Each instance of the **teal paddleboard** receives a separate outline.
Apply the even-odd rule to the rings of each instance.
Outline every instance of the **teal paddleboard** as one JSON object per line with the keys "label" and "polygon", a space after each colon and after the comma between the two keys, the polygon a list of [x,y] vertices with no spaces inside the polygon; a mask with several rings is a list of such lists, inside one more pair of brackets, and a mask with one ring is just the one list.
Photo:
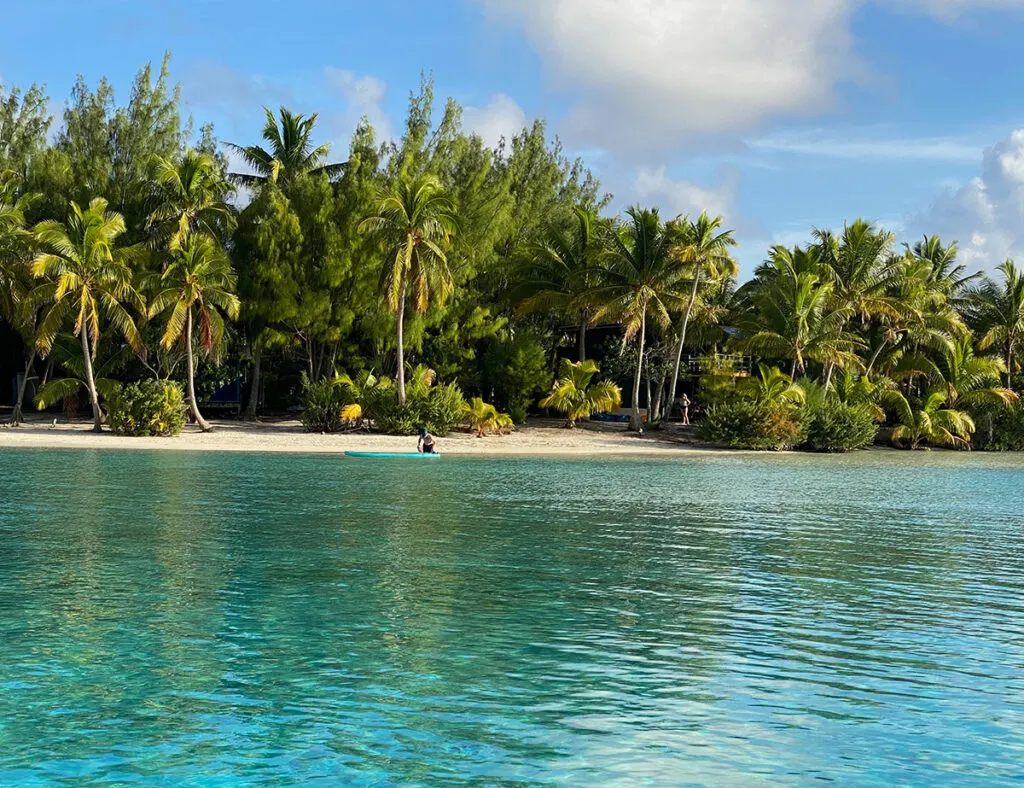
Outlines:
{"label": "teal paddleboard", "polygon": [[377,459],[440,459],[440,454],[410,453],[365,452],[351,451],[346,451],[345,456],[356,458]]}

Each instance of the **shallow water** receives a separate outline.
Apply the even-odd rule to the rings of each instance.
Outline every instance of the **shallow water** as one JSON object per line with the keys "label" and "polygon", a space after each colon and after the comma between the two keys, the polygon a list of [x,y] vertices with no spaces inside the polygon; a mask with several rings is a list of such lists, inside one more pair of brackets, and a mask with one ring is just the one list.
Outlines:
{"label": "shallow water", "polygon": [[1024,770],[1024,460],[955,454],[865,454],[849,457],[707,455],[673,461],[444,458],[429,464],[302,456],[0,450],[0,785],[230,785],[440,783],[467,778],[489,783],[807,784],[823,778],[861,785],[1017,784]]}

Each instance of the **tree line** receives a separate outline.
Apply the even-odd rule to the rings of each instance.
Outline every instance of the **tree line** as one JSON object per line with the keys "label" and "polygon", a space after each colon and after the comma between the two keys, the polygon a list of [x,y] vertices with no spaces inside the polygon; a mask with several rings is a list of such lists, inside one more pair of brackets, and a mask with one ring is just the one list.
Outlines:
{"label": "tree line", "polygon": [[[103,400],[118,383],[146,378],[182,381],[194,420],[207,429],[198,402],[227,380],[246,379],[245,418],[255,418],[262,398],[271,409],[295,405],[312,382],[392,378],[397,407],[407,406],[407,373],[417,368],[511,414],[516,421],[569,380],[590,380],[596,369],[554,372],[567,354],[585,363],[591,327],[616,325],[619,338],[599,358],[605,377],[627,383],[633,430],[666,417],[683,385],[699,374],[709,409],[737,398],[760,402],[757,384],[794,408],[793,389],[869,408],[877,422],[912,443],[968,444],[982,422],[991,434],[1016,410],[1024,316],[1024,277],[1009,260],[992,277],[970,276],[956,261],[956,245],[933,238],[900,248],[891,233],[858,219],[837,232],[816,231],[806,246],[771,249],[751,280],[738,286],[733,234],[714,216],[663,218],[656,207],[635,206],[615,217],[607,210],[612,201],[582,161],[569,158],[540,121],[493,147],[461,126],[461,107],[450,99],[437,111],[429,79],[412,93],[401,137],[381,142],[367,120],[359,124],[343,157],[317,141],[317,116],[267,109],[262,141],[220,142],[209,125],[196,128],[183,112],[165,60],[160,69],[142,68],[124,105],[104,79],[93,89],[79,77],[56,128],[42,88],[0,90],[0,316],[23,346],[24,374],[13,417],[21,419],[26,379],[37,380],[37,406],[88,399],[97,429],[103,421]],[[729,360],[737,352],[763,363],[753,381]],[[618,401],[603,387],[601,401]]]}

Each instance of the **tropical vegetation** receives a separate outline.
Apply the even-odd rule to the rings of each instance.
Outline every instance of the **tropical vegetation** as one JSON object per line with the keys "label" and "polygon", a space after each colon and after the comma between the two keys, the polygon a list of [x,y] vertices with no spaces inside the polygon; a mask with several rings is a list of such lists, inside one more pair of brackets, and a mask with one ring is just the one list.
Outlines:
{"label": "tropical vegetation", "polygon": [[570,158],[539,121],[492,146],[464,127],[457,102],[437,103],[429,79],[411,94],[405,123],[393,139],[382,140],[366,119],[355,129],[347,151],[332,150],[316,115],[266,107],[262,139],[220,144],[213,129],[186,121],[166,62],[140,70],[127,101],[119,103],[109,82],[89,85],[80,77],[56,122],[45,90],[0,88],[0,370],[13,379],[11,421],[20,423],[28,403],[73,414],[88,406],[95,428],[174,433],[174,419],[144,414],[181,392],[191,420],[206,430],[205,406],[225,383],[240,383],[242,418],[302,408],[307,429],[326,432],[361,428],[412,435],[425,426],[439,436],[462,425],[479,434],[505,431],[531,414],[562,413],[569,425],[626,407],[632,431],[663,425],[684,390],[696,404],[701,437],[728,446],[846,452],[882,440],[906,447],[1010,449],[1024,446],[1021,362],[1024,351],[1024,275],[1011,260],[986,275],[966,270],[955,243],[932,236],[901,247],[892,233],[860,218],[834,230],[809,228],[806,244],[770,248],[748,282],[738,283],[734,234],[719,215],[668,216],[651,204],[610,211],[611,198],[581,160]]}

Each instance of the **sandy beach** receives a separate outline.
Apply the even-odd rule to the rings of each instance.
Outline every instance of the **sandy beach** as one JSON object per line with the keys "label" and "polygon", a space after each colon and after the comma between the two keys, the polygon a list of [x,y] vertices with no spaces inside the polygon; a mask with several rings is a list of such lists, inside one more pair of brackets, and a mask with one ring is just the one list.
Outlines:
{"label": "sandy beach", "polygon": [[[57,423],[34,420],[18,427],[6,426],[0,428],[0,448],[115,449],[244,452],[324,453],[334,454],[351,451],[407,452],[416,450],[416,438],[377,435],[364,432],[332,435],[306,432],[297,420],[250,423],[234,421],[213,421],[214,432],[204,434],[196,426],[187,426],[181,435],[173,438],[141,438],[116,436],[108,431],[92,433],[91,422]],[[625,431],[622,426],[589,424],[576,430],[566,430],[557,421],[531,423],[510,435],[479,438],[461,431],[438,440],[439,452],[450,455],[589,456],[602,455],[648,455],[669,456],[709,449],[688,443],[682,438],[666,433],[646,434],[642,437]]]}

